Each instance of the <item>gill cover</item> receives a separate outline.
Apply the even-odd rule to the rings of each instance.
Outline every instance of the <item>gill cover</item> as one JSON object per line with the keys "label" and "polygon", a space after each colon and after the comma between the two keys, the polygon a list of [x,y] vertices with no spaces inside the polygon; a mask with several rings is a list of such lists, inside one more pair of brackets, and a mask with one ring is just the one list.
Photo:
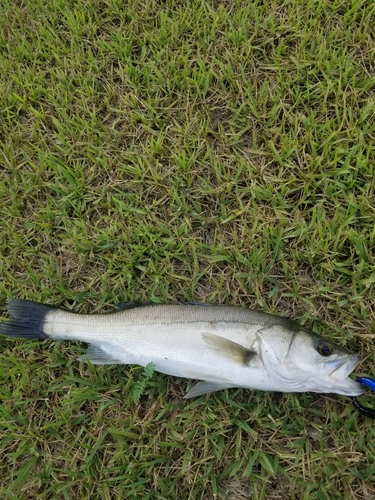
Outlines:
{"label": "gill cover", "polygon": [[304,381],[312,374],[306,373],[306,377],[301,377],[301,370],[298,370],[298,378],[294,377],[295,365],[288,360],[293,341],[295,337],[296,332],[291,333],[290,329],[279,324],[276,324],[259,330],[256,335],[260,349],[259,353],[268,373],[280,386],[280,390],[284,389],[291,392],[296,392],[305,386]]}

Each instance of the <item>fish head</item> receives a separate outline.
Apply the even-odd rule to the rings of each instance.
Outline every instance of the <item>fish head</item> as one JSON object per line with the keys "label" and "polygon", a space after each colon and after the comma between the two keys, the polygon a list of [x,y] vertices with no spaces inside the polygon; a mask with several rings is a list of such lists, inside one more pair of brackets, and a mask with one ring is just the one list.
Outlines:
{"label": "fish head", "polygon": [[269,375],[280,384],[284,392],[302,392],[307,391],[325,393],[334,393],[352,396],[363,394],[366,390],[364,386],[349,377],[360,361],[357,356],[327,340],[302,327],[296,323],[286,321],[287,325],[277,324],[261,330],[258,337],[261,348],[261,356],[266,369]]}

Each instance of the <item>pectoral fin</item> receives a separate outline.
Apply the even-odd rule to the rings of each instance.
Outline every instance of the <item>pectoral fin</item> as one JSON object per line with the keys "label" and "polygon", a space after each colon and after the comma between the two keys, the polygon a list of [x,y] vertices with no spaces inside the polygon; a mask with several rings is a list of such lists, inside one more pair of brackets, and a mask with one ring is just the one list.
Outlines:
{"label": "pectoral fin", "polygon": [[184,399],[187,399],[199,396],[205,394],[234,387],[235,386],[226,383],[222,383],[206,381],[204,382],[199,382],[193,386],[190,390],[184,397]]}
{"label": "pectoral fin", "polygon": [[235,362],[244,366],[248,366],[251,361],[257,354],[257,353],[237,343],[223,337],[214,334],[208,333],[203,333],[202,336],[206,344],[216,350],[220,355],[225,356],[226,359],[230,359]]}

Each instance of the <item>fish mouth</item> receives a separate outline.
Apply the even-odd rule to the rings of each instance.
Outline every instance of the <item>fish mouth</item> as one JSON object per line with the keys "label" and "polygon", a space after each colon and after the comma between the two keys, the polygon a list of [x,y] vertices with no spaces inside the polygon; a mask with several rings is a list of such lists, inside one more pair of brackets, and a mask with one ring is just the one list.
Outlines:
{"label": "fish mouth", "polygon": [[325,368],[328,371],[330,378],[339,383],[343,382],[352,372],[356,366],[358,366],[360,360],[356,355],[352,355],[345,358],[344,360],[340,359],[334,361],[330,361],[325,363]]}
{"label": "fish mouth", "polygon": [[355,354],[344,358],[344,360],[340,359],[324,363],[324,368],[328,373],[329,379],[332,383],[332,392],[345,395],[352,396],[363,394],[367,389],[361,384],[350,378],[349,376],[360,362],[359,358]]}

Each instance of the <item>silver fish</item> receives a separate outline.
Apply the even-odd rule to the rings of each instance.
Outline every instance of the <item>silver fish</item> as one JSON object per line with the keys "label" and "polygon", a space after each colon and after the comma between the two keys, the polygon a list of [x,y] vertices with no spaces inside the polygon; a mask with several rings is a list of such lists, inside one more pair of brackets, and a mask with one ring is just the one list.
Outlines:
{"label": "silver fish", "polygon": [[348,377],[360,360],[354,355],[324,339],[291,320],[261,312],[227,305],[190,303],[150,304],[129,302],[117,305],[115,312],[104,314],[77,314],[58,308],[24,300],[8,299],[7,310],[15,318],[0,324],[0,333],[12,337],[60,340],[77,340],[90,343],[86,353],[79,361],[89,361],[93,364],[135,364],[145,366],[150,362],[154,363],[155,370],[170,375],[201,380],[186,394],[185,399],[224,389],[238,387],[268,391],[295,392],[313,391],[323,393],[334,393],[353,396],[365,393],[365,387]]}

